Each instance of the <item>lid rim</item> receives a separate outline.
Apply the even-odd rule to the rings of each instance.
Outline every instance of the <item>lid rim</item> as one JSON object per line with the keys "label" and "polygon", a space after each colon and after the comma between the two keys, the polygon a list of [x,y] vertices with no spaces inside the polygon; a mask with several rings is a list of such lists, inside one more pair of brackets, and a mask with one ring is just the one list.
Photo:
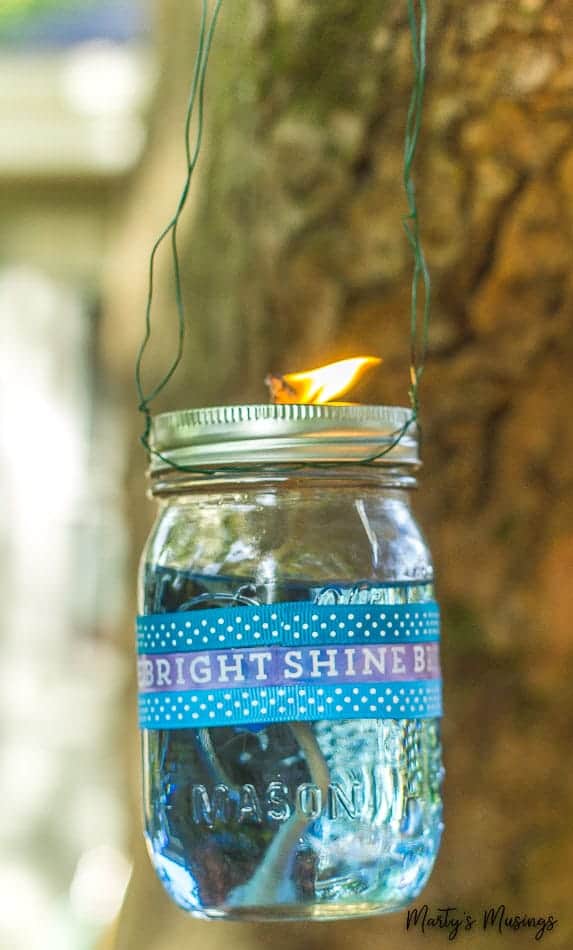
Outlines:
{"label": "lid rim", "polygon": [[[245,405],[217,406],[163,413],[153,418],[150,438],[152,474],[183,465],[191,470],[239,466],[320,462],[324,463],[419,464],[417,428],[412,409],[401,406],[346,404],[249,404]],[[370,459],[377,453],[383,453],[379,459]]]}

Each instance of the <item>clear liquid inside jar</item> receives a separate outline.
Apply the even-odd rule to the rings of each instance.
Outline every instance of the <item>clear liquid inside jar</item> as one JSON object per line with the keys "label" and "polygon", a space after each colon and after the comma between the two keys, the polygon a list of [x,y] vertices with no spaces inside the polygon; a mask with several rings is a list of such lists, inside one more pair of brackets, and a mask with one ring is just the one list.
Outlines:
{"label": "clear liquid inside jar", "polygon": [[[379,714],[328,715],[336,706],[324,704],[322,713],[302,721],[261,722],[197,728],[144,728],[142,742],[145,833],[151,860],[165,888],[182,909],[207,918],[274,920],[330,919],[396,911],[415,899],[428,880],[438,851],[442,829],[440,728],[437,716],[400,716],[399,694],[391,707],[382,701]],[[240,475],[198,479],[172,472],[157,480],[154,491],[159,500],[159,513],[140,565],[140,614],[145,615],[192,613],[256,605],[412,605],[433,601],[433,573],[429,551],[411,510],[412,470],[404,466],[371,470],[359,466],[307,468],[287,473],[262,466]]]}

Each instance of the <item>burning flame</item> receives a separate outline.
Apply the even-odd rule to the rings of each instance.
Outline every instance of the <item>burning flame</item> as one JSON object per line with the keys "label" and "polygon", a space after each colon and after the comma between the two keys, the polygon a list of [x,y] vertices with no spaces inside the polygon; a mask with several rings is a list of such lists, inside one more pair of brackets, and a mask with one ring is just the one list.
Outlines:
{"label": "burning flame", "polygon": [[265,381],[270,390],[272,401],[276,403],[311,404],[323,404],[328,403],[345,394],[364,374],[368,369],[378,366],[383,361],[379,358],[369,356],[346,359],[312,370],[280,376],[268,375]]}

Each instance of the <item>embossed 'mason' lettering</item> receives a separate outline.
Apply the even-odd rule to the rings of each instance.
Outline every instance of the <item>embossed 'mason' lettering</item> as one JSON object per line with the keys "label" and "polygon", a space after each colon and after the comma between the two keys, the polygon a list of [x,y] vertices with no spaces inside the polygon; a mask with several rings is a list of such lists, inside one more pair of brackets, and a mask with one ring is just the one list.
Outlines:
{"label": "embossed 'mason' lettering", "polygon": [[283,823],[295,815],[310,821],[320,817],[334,820],[338,818],[353,819],[365,818],[366,803],[363,785],[358,780],[347,783],[333,782],[324,790],[315,783],[303,783],[292,789],[280,781],[274,781],[258,792],[252,783],[236,787],[219,784],[210,789],[201,784],[190,786],[190,804],[193,823],[212,827],[216,824],[253,824],[260,825],[266,822]]}

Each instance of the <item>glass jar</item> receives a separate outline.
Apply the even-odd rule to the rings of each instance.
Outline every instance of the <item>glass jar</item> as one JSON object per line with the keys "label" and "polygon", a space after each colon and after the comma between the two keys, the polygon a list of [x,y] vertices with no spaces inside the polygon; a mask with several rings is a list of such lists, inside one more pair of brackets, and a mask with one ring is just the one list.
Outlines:
{"label": "glass jar", "polygon": [[[442,828],[441,786],[439,620],[429,551],[409,505],[418,462],[416,433],[407,410],[386,407],[284,406],[237,407],[166,414],[154,420],[153,492],[160,509],[141,561],[138,637],[145,832],[151,860],[167,891],[180,907],[200,917],[252,920],[320,920],[395,911],[409,904],[426,884],[437,854]],[[376,461],[363,465],[362,459],[383,452]]]}

